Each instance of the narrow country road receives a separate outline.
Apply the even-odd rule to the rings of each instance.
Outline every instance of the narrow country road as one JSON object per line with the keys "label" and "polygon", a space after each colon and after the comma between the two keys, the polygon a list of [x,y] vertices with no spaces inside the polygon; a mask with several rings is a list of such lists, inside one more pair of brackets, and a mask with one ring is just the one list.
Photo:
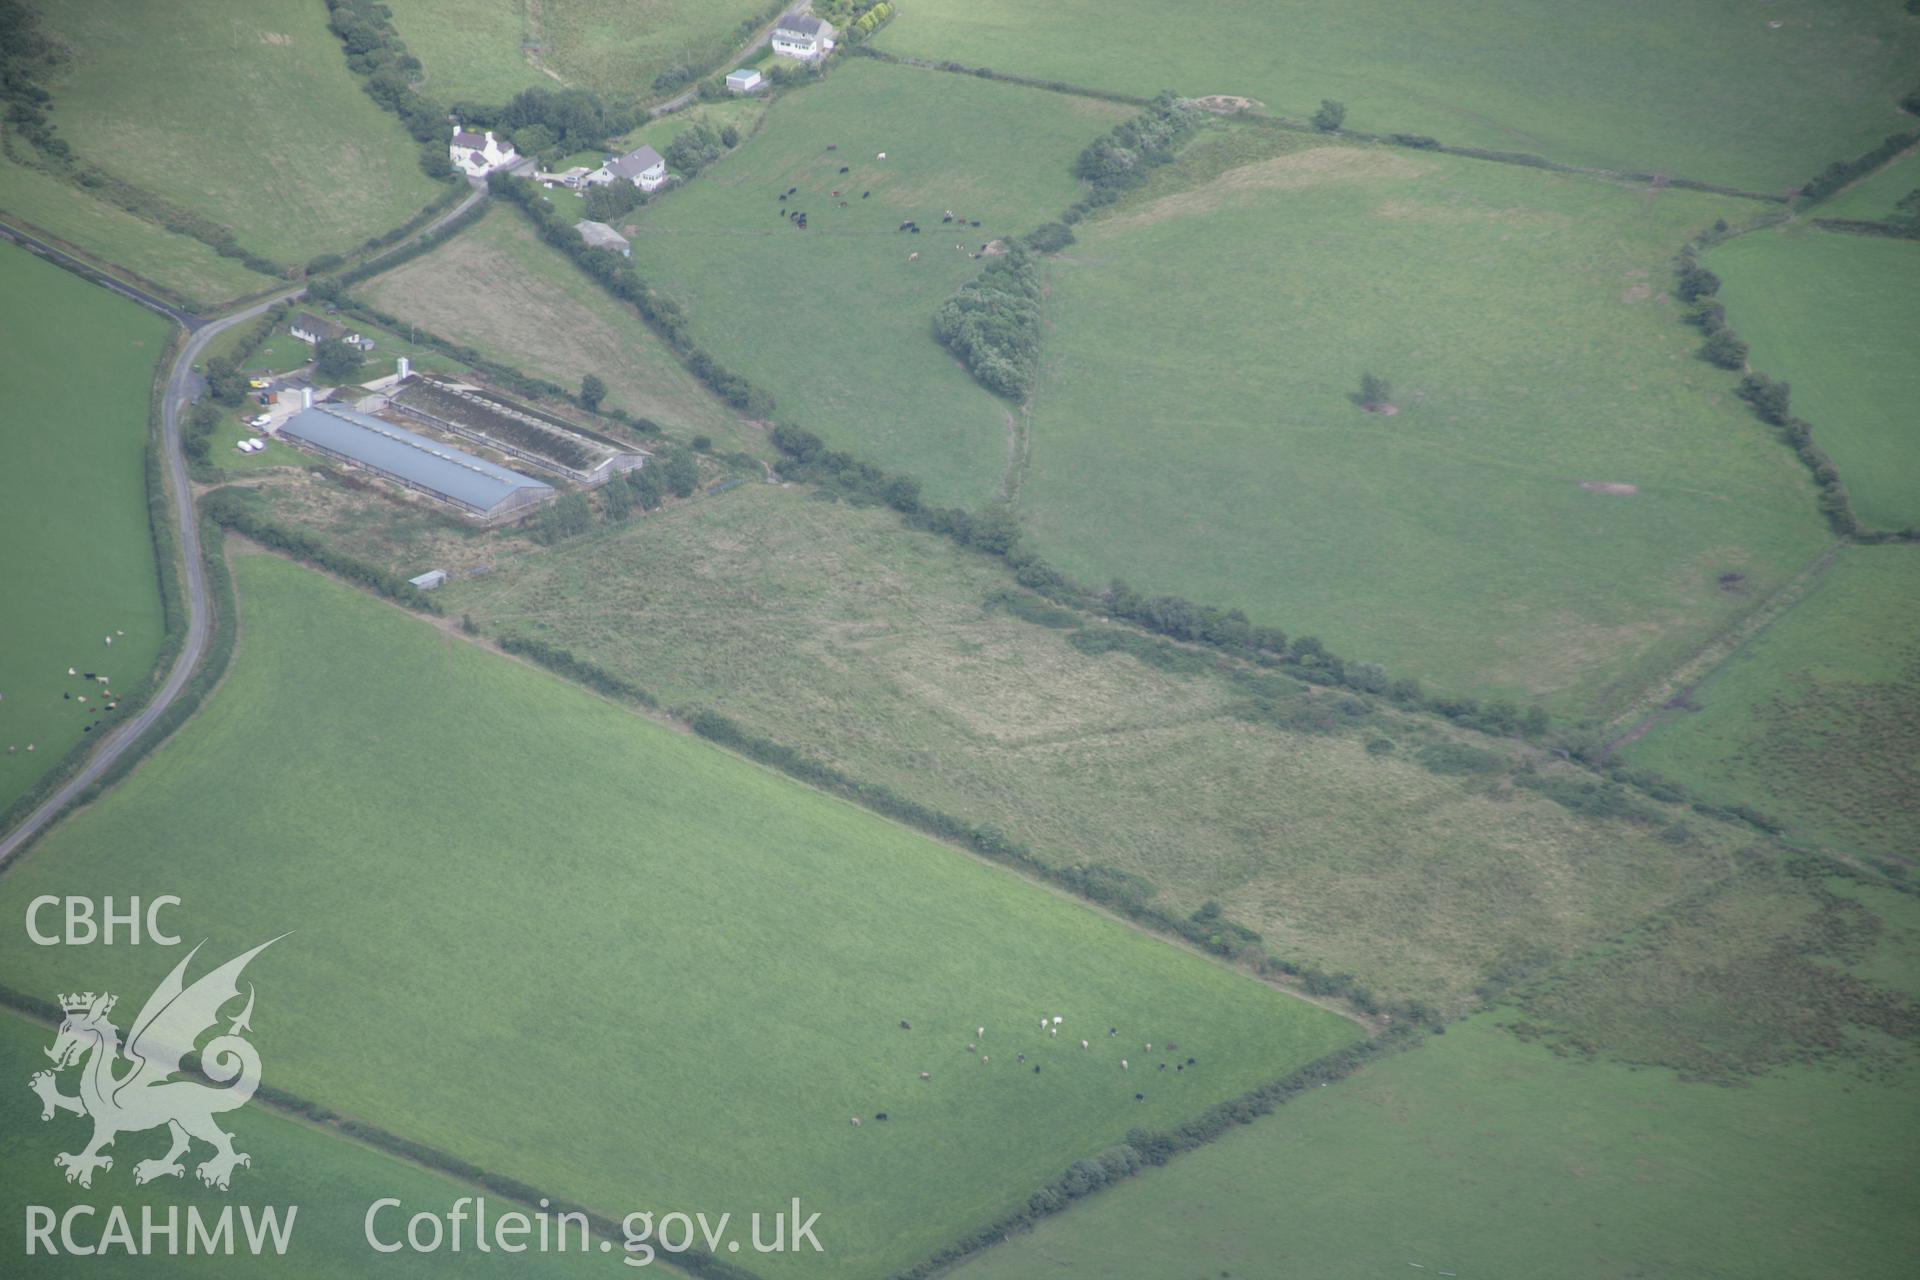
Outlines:
{"label": "narrow country road", "polygon": [[[55,260],[89,279],[174,319],[191,334],[168,372],[162,410],[162,445],[168,485],[179,520],[179,542],[184,559],[187,632],[175,664],[155,696],[134,717],[106,736],[82,768],[0,839],[0,867],[4,865],[113,764],[160,718],[184,689],[204,657],[211,628],[199,526],[194,513],[193,493],[181,443],[180,419],[196,388],[194,366],[216,336],[304,292],[304,284],[287,288],[240,311],[204,322],[11,228],[0,226],[0,235]],[[419,234],[431,234],[485,198],[485,190],[476,190]]]}

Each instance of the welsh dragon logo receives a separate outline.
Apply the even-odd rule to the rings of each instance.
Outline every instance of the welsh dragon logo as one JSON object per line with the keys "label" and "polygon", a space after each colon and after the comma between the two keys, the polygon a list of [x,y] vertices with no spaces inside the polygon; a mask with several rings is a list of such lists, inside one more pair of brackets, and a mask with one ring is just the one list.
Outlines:
{"label": "welsh dragon logo", "polygon": [[[190,951],[152,993],[131,1026],[124,1048],[109,1016],[118,998],[105,992],[61,995],[65,1016],[48,1054],[54,1069],[35,1073],[28,1085],[43,1101],[43,1122],[62,1110],[93,1119],[93,1136],[82,1152],[56,1154],[54,1163],[65,1170],[67,1180],[89,1188],[96,1169],[111,1170],[114,1160],[103,1152],[119,1134],[167,1126],[172,1146],[161,1159],[142,1159],[134,1165],[134,1182],[142,1184],[163,1176],[183,1177],[182,1159],[195,1138],[214,1147],[212,1156],[197,1166],[197,1175],[204,1184],[226,1191],[235,1166],[251,1165],[250,1156],[234,1149],[233,1136],[219,1127],[214,1117],[245,1105],[260,1081],[260,1057],[242,1033],[249,1030],[255,995],[249,982],[244,1009],[201,1050],[201,1071],[222,1088],[182,1077],[181,1060],[220,1019],[221,1008],[240,996],[238,980],[246,965],[277,938],[244,953],[187,986],[182,979],[199,946]],[[81,1063],[77,1096],[59,1093],[56,1074]]]}

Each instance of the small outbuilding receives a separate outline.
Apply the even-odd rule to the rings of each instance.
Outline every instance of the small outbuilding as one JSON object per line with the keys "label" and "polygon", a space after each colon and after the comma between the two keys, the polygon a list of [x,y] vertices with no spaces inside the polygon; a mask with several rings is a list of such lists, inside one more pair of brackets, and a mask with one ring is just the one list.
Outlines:
{"label": "small outbuilding", "polygon": [[449,575],[443,570],[431,570],[409,579],[411,585],[423,591],[429,591],[437,588],[445,583]]}
{"label": "small outbuilding", "polygon": [[315,346],[334,339],[343,339],[356,347],[364,343],[362,335],[338,323],[324,319],[304,310],[295,314],[289,325],[289,331],[294,338]]}
{"label": "small outbuilding", "polygon": [[728,74],[725,84],[728,91],[737,94],[745,94],[755,92],[763,85],[764,79],[760,71],[753,68],[741,68]]}
{"label": "small outbuilding", "polygon": [[592,247],[612,250],[627,258],[631,256],[630,242],[607,223],[589,220],[582,220],[576,223],[576,229],[587,244]]}

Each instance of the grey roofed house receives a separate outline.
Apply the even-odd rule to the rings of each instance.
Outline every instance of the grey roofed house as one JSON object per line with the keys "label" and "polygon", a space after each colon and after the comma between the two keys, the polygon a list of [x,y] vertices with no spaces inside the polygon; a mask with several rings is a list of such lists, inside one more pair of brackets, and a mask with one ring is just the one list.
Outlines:
{"label": "grey roofed house", "polygon": [[453,136],[453,145],[463,148],[479,149],[486,145],[486,139],[484,135],[467,130],[457,130]]}
{"label": "grey roofed house", "polygon": [[582,220],[576,223],[576,228],[585,242],[593,247],[610,249],[625,256],[630,256],[630,242],[612,227],[604,223],[590,220]]}
{"label": "grey roofed house", "polygon": [[554,492],[550,485],[419,434],[343,406],[324,404],[301,410],[280,427],[281,437],[328,456],[356,463],[401,484],[488,518],[544,503]]}
{"label": "grey roofed house", "polygon": [[812,15],[795,12],[789,12],[781,17],[776,24],[776,31],[783,33],[789,32],[809,37],[818,35],[825,24],[822,20]]}
{"label": "grey roofed house", "polygon": [[613,175],[630,181],[647,170],[664,165],[664,158],[650,145],[643,145],[633,151],[607,163],[604,167]]}

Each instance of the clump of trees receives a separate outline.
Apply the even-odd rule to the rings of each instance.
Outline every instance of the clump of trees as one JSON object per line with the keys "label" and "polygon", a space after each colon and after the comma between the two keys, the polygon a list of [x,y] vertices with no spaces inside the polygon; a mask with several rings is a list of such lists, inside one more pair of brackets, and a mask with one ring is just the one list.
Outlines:
{"label": "clump of trees", "polygon": [[[708,164],[719,158],[732,143],[725,142],[723,134],[703,121],[684,129],[666,149],[665,158],[673,168],[688,177],[695,175]],[[737,131],[733,131],[737,142]]]}
{"label": "clump of trees", "polygon": [[607,139],[630,131],[644,120],[644,114],[635,104],[610,105],[592,92],[578,88],[552,89],[537,86],[518,93],[504,106],[494,110],[479,104],[457,103],[454,113],[467,124],[506,130],[520,142],[547,143],[538,150],[570,152],[603,148]]}
{"label": "clump of trees", "polygon": [[1341,128],[1347,113],[1346,105],[1338,101],[1324,98],[1319,107],[1311,118],[1311,122],[1316,130],[1323,132],[1336,132]]}
{"label": "clump of trees", "polygon": [[1392,391],[1390,381],[1386,378],[1370,372],[1362,374],[1358,394],[1358,401],[1361,406],[1370,411],[1377,411],[1390,405]]}
{"label": "clump of trees", "polygon": [[316,374],[319,378],[338,383],[350,381],[361,369],[364,357],[361,349],[343,338],[331,338],[321,342],[317,349]]}
{"label": "clump of trees", "polygon": [[1202,110],[1164,91],[1141,113],[1119,125],[1085,148],[1075,161],[1074,174],[1092,185],[1093,190],[1084,203],[1091,208],[1111,203],[1125,192],[1141,184],[1153,167],[1170,162],[1179,146],[1198,124]]}
{"label": "clump of trees", "polygon": [[38,30],[38,13],[24,0],[0,0],[0,101],[5,103],[5,125],[51,158],[63,162],[71,157],[70,147],[56,135],[55,128],[46,114],[52,97],[38,82],[36,77],[59,64],[59,49]]}
{"label": "clump of trees", "polygon": [[604,381],[594,374],[588,374],[583,377],[578,399],[581,405],[591,411],[597,411],[604,400],[608,390]]}
{"label": "clump of trees", "polygon": [[684,446],[675,445],[668,450],[665,464],[662,469],[664,482],[667,488],[675,497],[686,498],[692,495],[699,483],[699,471],[696,459],[692,451]]}
{"label": "clump of trees", "polygon": [[964,362],[975,378],[992,391],[1019,401],[1030,391],[1039,344],[1041,287],[1035,256],[1023,247],[1015,247],[989,265],[941,305],[934,317],[935,334],[943,344]]}

